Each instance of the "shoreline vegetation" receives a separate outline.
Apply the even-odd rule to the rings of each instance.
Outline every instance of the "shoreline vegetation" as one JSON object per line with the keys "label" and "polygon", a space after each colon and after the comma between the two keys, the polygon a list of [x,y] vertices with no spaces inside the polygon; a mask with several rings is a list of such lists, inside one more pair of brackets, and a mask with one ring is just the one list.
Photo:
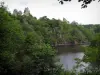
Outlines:
{"label": "shoreline vegetation", "polygon": [[100,64],[99,65],[100,59],[100,34],[99,36],[100,30],[100,25],[81,25],[74,21],[72,22],[71,23],[64,18],[62,19],[64,20],[56,19],[54,18],[50,19],[46,16],[41,17],[38,19],[35,17],[31,15],[29,8],[25,8],[24,12],[14,9],[13,13],[11,13],[5,5],[4,2],[1,2],[0,5],[0,75],[76,75],[76,73],[75,69],[72,71],[65,71],[62,67],[61,65],[56,65],[55,62],[56,62],[54,59],[57,54],[56,51],[51,45],[63,45],[66,43],[63,42],[68,42],[67,44],[70,45],[74,45],[78,44],[87,43],[91,42],[89,48],[86,49],[84,59],[80,60],[81,59],[77,59],[77,63],[79,67],[80,65],[81,67],[80,62],[87,62],[91,63],[91,64],[88,69],[85,70],[85,72],[79,72],[79,75],[100,75],[100,71],[98,70],[96,70]]}

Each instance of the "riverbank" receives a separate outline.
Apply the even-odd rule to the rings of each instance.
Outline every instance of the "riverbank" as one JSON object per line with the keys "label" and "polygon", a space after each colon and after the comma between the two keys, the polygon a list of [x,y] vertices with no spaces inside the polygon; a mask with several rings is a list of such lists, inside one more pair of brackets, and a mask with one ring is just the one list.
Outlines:
{"label": "riverbank", "polygon": [[83,46],[85,45],[62,45],[54,47],[56,49],[57,53],[58,54],[64,52],[74,52],[72,53],[79,52],[84,52],[84,50],[86,46],[87,45]]}
{"label": "riverbank", "polygon": [[88,46],[90,45],[90,42],[86,42],[88,43],[71,43],[59,44],[51,45],[56,47],[63,46],[75,46],[79,45]]}

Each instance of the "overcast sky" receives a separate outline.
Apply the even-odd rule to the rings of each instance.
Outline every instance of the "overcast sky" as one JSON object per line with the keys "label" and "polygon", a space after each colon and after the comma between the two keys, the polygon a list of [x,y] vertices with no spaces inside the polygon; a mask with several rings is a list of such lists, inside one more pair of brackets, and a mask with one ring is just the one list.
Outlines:
{"label": "overcast sky", "polygon": [[81,4],[83,3],[79,3],[78,0],[72,0],[72,2],[67,2],[63,5],[59,4],[58,0],[0,0],[0,1],[4,1],[6,5],[8,5],[9,10],[12,11],[16,8],[16,9],[21,10],[23,11],[25,7],[28,7],[29,8],[32,15],[37,17],[38,18],[44,16],[46,16],[50,18],[55,18],[59,19],[57,18],[62,19],[63,17],[66,18],[68,21],[73,22],[71,21],[76,21],[83,24],[100,24],[100,3],[96,2],[99,0],[97,0],[93,2],[89,5],[88,4],[88,8],[84,9],[81,9]]}

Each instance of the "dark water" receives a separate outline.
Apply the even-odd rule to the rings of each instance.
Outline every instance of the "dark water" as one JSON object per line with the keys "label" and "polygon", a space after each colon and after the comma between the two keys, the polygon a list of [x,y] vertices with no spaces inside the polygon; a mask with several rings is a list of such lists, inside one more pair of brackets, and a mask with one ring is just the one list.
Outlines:
{"label": "dark water", "polygon": [[[63,68],[66,69],[71,70],[76,64],[75,58],[79,58],[82,59],[84,55],[83,49],[84,50],[83,46],[77,46],[79,45],[75,46],[60,46],[56,48],[58,52],[57,58],[61,59],[60,60],[59,63],[62,64],[63,64]],[[82,69],[82,68],[83,67],[79,68]]]}

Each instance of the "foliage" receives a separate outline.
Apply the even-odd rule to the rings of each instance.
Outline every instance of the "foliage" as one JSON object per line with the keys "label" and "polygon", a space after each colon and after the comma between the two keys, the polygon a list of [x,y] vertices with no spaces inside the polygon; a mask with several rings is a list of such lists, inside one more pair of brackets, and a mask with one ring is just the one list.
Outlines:
{"label": "foliage", "polygon": [[[87,8],[87,5],[92,3],[92,2],[96,0],[78,0],[78,2],[83,2],[81,6],[81,8]],[[64,4],[64,2],[68,2],[69,1],[70,2],[72,0],[57,0],[60,2],[58,3]],[[99,2],[100,0],[97,1]]]}
{"label": "foliage", "polygon": [[100,75],[100,34],[96,34],[95,38],[92,40],[90,46],[86,48],[88,49],[85,50],[85,54],[84,57],[82,61],[89,64],[87,68],[85,69],[86,70],[81,73],[83,75]]}
{"label": "foliage", "polygon": [[[99,29],[98,28],[99,26],[88,27],[88,28],[82,25],[80,25],[76,22],[69,23],[66,19],[61,20],[52,18],[53,19],[50,19],[45,16],[42,17],[38,19],[30,14],[30,12],[28,8],[25,8],[25,10],[23,14],[22,12],[15,9],[12,15],[5,6],[3,2],[1,2],[0,9],[0,75],[41,75],[74,75],[76,74],[75,71],[64,71],[62,68],[62,66],[55,64],[56,62],[54,59],[56,55],[56,51],[52,46],[52,45],[67,44],[77,44],[74,42],[77,42],[79,44],[86,42],[87,43],[93,39],[93,37],[94,35],[99,33]],[[99,59],[99,50],[98,50],[100,43],[99,44],[99,39],[100,37],[98,37],[93,41],[92,41],[91,46],[96,46],[92,48],[96,50],[91,50],[91,48],[90,48],[91,52],[89,51],[85,52],[88,53],[85,55],[89,58],[85,59],[88,62],[94,61],[94,60],[97,61],[97,56]],[[93,52],[95,56],[93,60],[93,58],[92,52]],[[97,47],[97,49],[94,48]]]}

